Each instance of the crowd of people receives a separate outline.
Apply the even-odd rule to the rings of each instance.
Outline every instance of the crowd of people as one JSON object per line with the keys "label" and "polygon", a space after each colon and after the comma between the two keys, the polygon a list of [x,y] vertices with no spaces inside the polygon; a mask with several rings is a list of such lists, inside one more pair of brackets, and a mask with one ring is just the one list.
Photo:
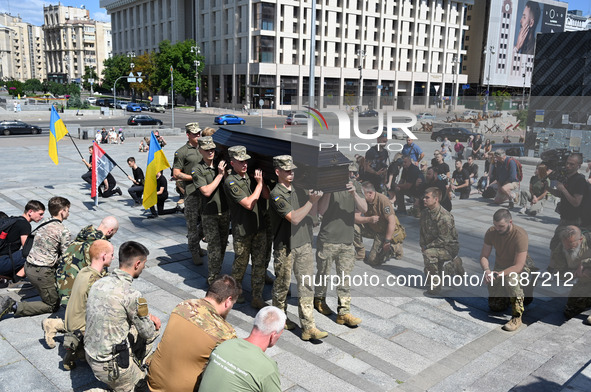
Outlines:
{"label": "crowd of people", "polygon": [[[0,244],[0,273],[15,281],[26,279],[39,291],[40,301],[17,301],[7,296],[0,298],[0,319],[10,313],[17,317],[54,313],[65,307],[65,319],[51,317],[43,321],[46,344],[54,348],[57,333],[64,333],[64,368],[71,371],[79,358],[84,358],[97,378],[116,391],[217,390],[281,390],[277,364],[263,353],[276,343],[284,330],[296,330],[298,324],[287,317],[287,299],[293,270],[298,290],[298,312],[302,340],[315,342],[329,335],[316,326],[314,309],[327,317],[334,313],[326,302],[328,277],[334,269],[339,276],[351,276],[357,259],[375,268],[393,258],[402,259],[406,230],[398,219],[409,203],[419,219],[419,244],[424,261],[425,295],[441,296],[446,276],[465,275],[464,263],[459,255],[461,247],[452,212],[452,200],[457,193],[460,201],[470,197],[479,187],[477,158],[489,158],[484,189],[494,190],[493,203],[500,206],[492,217],[492,225],[485,234],[479,260],[487,282],[489,310],[500,313],[510,307],[513,316],[502,328],[511,332],[520,328],[525,307],[533,300],[534,280],[522,278],[537,268],[528,252],[527,230],[513,223],[511,210],[520,199],[521,212],[539,213],[548,194],[560,199],[560,221],[550,245],[550,272],[575,275],[576,281],[565,306],[564,315],[570,318],[591,307],[591,225],[589,181],[579,171],[583,162],[582,154],[571,153],[558,179],[548,179],[549,171],[545,164],[538,165],[527,190],[520,188],[523,177],[521,164],[502,150],[487,149],[480,139],[469,143],[471,149],[458,149],[453,173],[444,158],[452,149],[446,142],[427,166],[423,150],[409,138],[401,154],[392,161],[383,147],[388,140],[381,134],[376,145],[349,166],[349,181],[341,191],[325,192],[300,188],[293,183],[298,170],[291,155],[273,156],[274,177],[264,174],[245,146],[230,146],[223,155],[211,136],[215,130],[190,123],[186,125],[187,143],[176,151],[171,174],[183,199],[189,249],[194,264],[201,265],[206,254],[199,244],[204,238],[207,245],[207,292],[205,298],[185,300],[172,309],[171,317],[152,356],[153,341],[161,334],[161,321],[149,312],[147,300],[131,284],[144,270],[150,251],[136,241],[125,241],[118,249],[119,267],[106,274],[116,252],[109,240],[118,232],[117,218],[105,217],[98,227],[87,226],[73,239],[63,223],[70,214],[70,202],[62,197],[52,197],[47,204],[50,217],[37,227],[30,251],[24,247],[31,234],[31,222],[41,222],[46,206],[35,200],[28,202],[21,217],[0,219],[0,227],[7,232]],[[258,311],[249,338],[237,340],[235,330],[225,319],[235,304],[247,302],[241,287],[248,263],[252,263],[250,305]],[[351,313],[351,279],[342,279],[337,286],[336,324],[357,328],[363,321]],[[136,204],[141,203],[144,175],[132,156],[127,161],[133,173],[129,193]],[[163,172],[157,174],[158,202],[152,216],[178,212],[178,208],[164,210],[168,186]],[[231,275],[220,275],[231,227],[234,254]],[[264,284],[272,282],[271,307],[263,299]],[[275,279],[270,281],[267,271],[272,251]],[[368,253],[364,247],[364,237],[373,241]],[[113,184],[105,184],[106,190],[114,190]],[[313,229],[318,227],[315,247]],[[11,219],[11,227],[1,225]],[[458,154],[466,154],[465,163]]]}

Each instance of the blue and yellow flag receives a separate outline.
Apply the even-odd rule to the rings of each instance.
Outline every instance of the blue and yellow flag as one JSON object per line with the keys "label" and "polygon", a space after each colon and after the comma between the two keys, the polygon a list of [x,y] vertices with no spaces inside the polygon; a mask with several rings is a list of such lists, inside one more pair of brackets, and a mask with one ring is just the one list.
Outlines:
{"label": "blue and yellow flag", "polygon": [[57,142],[63,138],[68,132],[67,128],[59,116],[54,106],[52,106],[51,113],[50,124],[50,128],[49,143],[48,152],[49,156],[56,165],[59,163],[58,154]]}
{"label": "blue and yellow flag", "polygon": [[146,169],[146,173],[144,182],[143,201],[143,207],[147,209],[157,204],[157,173],[165,169],[170,167],[170,165],[158,141],[153,132],[152,131],[151,135],[147,166]]}

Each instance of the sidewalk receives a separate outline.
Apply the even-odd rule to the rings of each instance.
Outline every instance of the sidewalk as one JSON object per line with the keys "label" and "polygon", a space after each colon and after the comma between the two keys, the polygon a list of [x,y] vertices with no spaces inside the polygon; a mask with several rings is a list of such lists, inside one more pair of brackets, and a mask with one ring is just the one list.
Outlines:
{"label": "sidewalk", "polygon": [[[591,327],[582,323],[588,312],[565,323],[562,315],[565,299],[551,297],[566,294],[568,289],[538,287],[535,301],[526,308],[523,327],[513,334],[499,329],[510,317],[510,312],[492,314],[488,312],[484,288],[474,289],[484,296],[475,297],[458,288],[445,289],[442,298],[424,297],[421,290],[404,290],[400,287],[362,286],[353,290],[352,313],[364,320],[358,328],[350,329],[335,323],[336,316],[315,315],[318,327],[329,332],[329,337],[316,345],[300,340],[301,330],[285,331],[277,346],[266,351],[279,365],[282,390],[291,392],[402,391],[591,391]],[[170,215],[151,220],[146,219],[141,208],[135,207],[125,191],[130,184],[116,167],[113,173],[125,195],[99,200],[98,210],[94,209],[87,185],[79,178],[85,170],[72,144],[66,140],[59,143],[60,166],[53,165],[47,156],[47,141],[29,139],[25,146],[0,146],[0,211],[17,216],[30,198],[45,202],[54,195],[67,197],[72,203],[70,218],[64,223],[74,235],[87,224],[98,224],[105,215],[116,215],[121,228],[112,241],[116,248],[127,240],[137,240],[151,250],[147,267],[133,285],[147,297],[151,312],[161,318],[164,327],[174,306],[183,299],[204,297],[207,266],[193,266],[187,247],[185,222],[182,215]],[[61,360],[63,348],[49,349],[44,345],[41,321],[49,315],[15,319],[11,316],[0,321],[0,391],[67,391],[100,390],[104,385],[95,380],[88,366],[82,362],[71,372],[64,371]],[[478,259],[484,233],[492,223],[492,215],[497,208],[474,196],[468,200],[453,199],[453,210],[461,246],[460,254],[468,274],[481,275]],[[408,236],[404,244],[404,257],[376,268],[357,262],[354,272],[355,276],[374,275],[384,282],[388,277],[422,274],[423,263],[418,242],[419,236],[418,219],[400,216]],[[528,230],[531,255],[542,272],[549,262],[548,243],[559,220],[550,202],[537,217],[522,216],[513,210],[514,223]],[[106,145],[107,152],[127,171],[126,158],[133,155],[143,169],[148,155],[138,153],[136,140],[131,139],[122,145]],[[227,318],[241,337],[246,337],[251,328],[255,311],[247,304],[235,306]],[[182,136],[167,138],[166,155],[172,164],[174,151],[186,141]],[[230,240],[222,271],[229,274],[234,255]],[[297,321],[297,298],[291,297],[288,309],[290,319]],[[333,289],[328,296],[328,305],[336,311],[336,296]],[[247,299],[250,294],[250,267],[244,280]],[[21,293],[1,289],[0,294],[19,299]],[[524,165],[524,180],[532,175],[535,167]],[[271,286],[265,286],[264,298],[270,304]],[[173,184],[169,181],[169,194],[175,195]],[[296,281],[292,279],[292,293],[296,293]],[[86,153],[86,144],[79,144],[81,150]]]}

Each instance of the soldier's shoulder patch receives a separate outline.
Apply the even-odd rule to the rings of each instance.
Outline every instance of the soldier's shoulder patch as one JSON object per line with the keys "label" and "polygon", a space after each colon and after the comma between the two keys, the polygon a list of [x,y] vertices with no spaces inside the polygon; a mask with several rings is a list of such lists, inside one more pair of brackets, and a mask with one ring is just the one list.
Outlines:
{"label": "soldier's shoulder patch", "polygon": [[194,170],[193,170],[191,171],[191,175],[193,175],[197,172]]}
{"label": "soldier's shoulder patch", "polygon": [[274,198],[274,201],[278,201],[280,198],[280,196],[278,196]]}
{"label": "soldier's shoulder patch", "polygon": [[286,204],[283,200],[278,203],[278,208],[282,209],[285,208]]}
{"label": "soldier's shoulder patch", "polygon": [[231,188],[230,188],[233,193],[239,193],[240,189],[237,185],[232,185]]}
{"label": "soldier's shoulder patch", "polygon": [[147,300],[143,297],[139,297],[137,300],[137,315],[140,317],[147,317],[149,313]]}
{"label": "soldier's shoulder patch", "polygon": [[229,182],[230,187],[231,186],[235,184],[235,183],[233,180]]}
{"label": "soldier's shoulder patch", "polygon": [[384,209],[384,213],[386,214],[390,214],[391,210],[390,206],[386,206]]}
{"label": "soldier's shoulder patch", "polygon": [[174,155],[175,155],[175,158],[178,154],[178,151],[176,151]]}

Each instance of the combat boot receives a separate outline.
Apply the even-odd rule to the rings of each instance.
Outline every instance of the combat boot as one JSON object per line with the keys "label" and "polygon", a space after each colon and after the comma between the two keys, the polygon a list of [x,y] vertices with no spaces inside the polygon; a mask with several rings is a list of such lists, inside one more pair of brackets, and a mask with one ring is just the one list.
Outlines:
{"label": "combat boot", "polygon": [[327,316],[333,314],[333,312],[328,306],[325,301],[325,298],[315,297],[314,300],[314,308],[319,312],[322,314]]}
{"label": "combat boot", "polygon": [[511,320],[504,325],[503,325],[502,329],[506,331],[511,332],[516,331],[522,324],[522,320],[521,316],[513,316]]}
{"label": "combat boot", "polygon": [[314,327],[314,328],[307,329],[303,331],[301,335],[301,339],[305,341],[322,339],[328,336],[328,333],[324,331],[319,330],[319,329]]}
{"label": "combat boot", "polygon": [[246,302],[245,298],[243,294],[240,294],[236,302],[238,304],[244,304]]}
{"label": "combat boot", "polygon": [[465,268],[464,270],[462,259],[458,256],[456,256],[452,261],[452,263],[453,269],[456,275],[458,275],[463,276],[465,273]]}
{"label": "combat boot", "polygon": [[192,254],[192,256],[193,264],[197,266],[203,265],[203,261],[200,255],[201,251],[200,249],[199,252],[196,254]]}
{"label": "combat boot", "polygon": [[356,327],[360,324],[362,320],[359,318],[354,316],[349,313],[348,314],[340,315],[337,316],[336,323],[340,325],[345,325],[349,327]]}
{"label": "combat boot", "polygon": [[63,330],[64,325],[62,319],[51,318],[47,318],[42,321],[42,326],[44,333],[46,343],[49,348],[55,348],[56,344],[54,339],[58,331]]}
{"label": "combat boot", "polygon": [[4,297],[0,297],[0,319],[9,313],[14,313],[14,306],[16,305],[16,301],[11,298],[11,297],[6,296]]}
{"label": "combat boot", "polygon": [[284,328],[286,330],[294,330],[297,326],[297,324],[287,318],[286,321]]}
{"label": "combat boot", "polygon": [[69,371],[75,368],[76,366],[75,359],[76,361],[76,354],[74,350],[67,348],[66,347],[66,352],[63,361],[63,365],[64,369]]}
{"label": "combat boot", "polygon": [[264,307],[269,306],[262,300],[263,299],[259,297],[257,298],[253,298],[251,302],[251,306],[256,309],[261,309]]}

